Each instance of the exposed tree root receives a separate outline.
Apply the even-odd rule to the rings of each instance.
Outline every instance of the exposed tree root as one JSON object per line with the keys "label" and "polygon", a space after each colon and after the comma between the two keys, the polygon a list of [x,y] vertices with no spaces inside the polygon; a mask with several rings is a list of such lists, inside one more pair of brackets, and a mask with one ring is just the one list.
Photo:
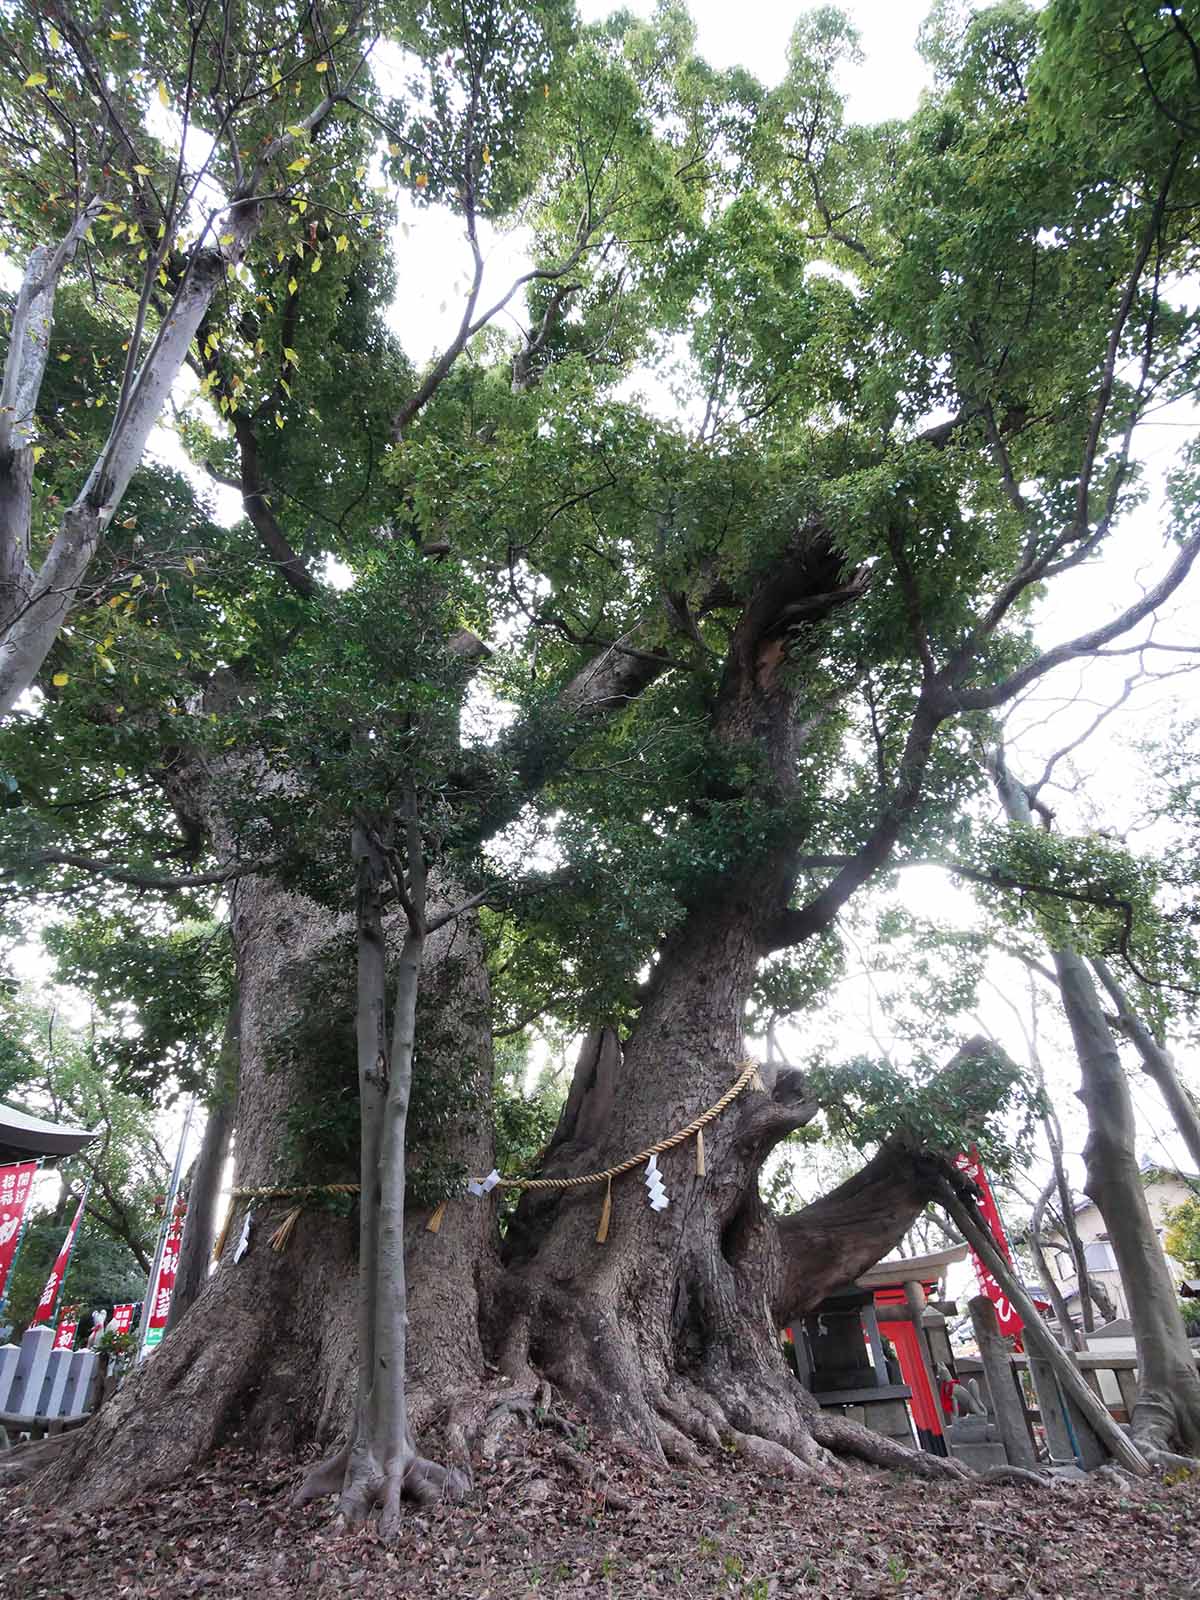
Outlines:
{"label": "exposed tree root", "polygon": [[1017,1466],[1006,1465],[988,1468],[976,1474],[978,1481],[990,1484],[1017,1484],[1026,1483],[1040,1487],[1050,1486],[1055,1480],[1052,1475]]}
{"label": "exposed tree root", "polygon": [[470,1474],[457,1467],[447,1467],[418,1455],[410,1446],[397,1458],[382,1464],[368,1451],[353,1451],[348,1443],[311,1469],[292,1496],[291,1505],[299,1508],[323,1496],[339,1495],[338,1522],[344,1528],[360,1528],[374,1517],[381,1538],[388,1539],[397,1535],[404,1500],[426,1506],[448,1499],[462,1499],[472,1486]]}
{"label": "exposed tree root", "polygon": [[9,1486],[24,1482],[51,1462],[67,1448],[81,1430],[72,1430],[14,1446],[0,1455],[0,1486]]}
{"label": "exposed tree root", "polygon": [[952,1457],[944,1457],[912,1449],[872,1431],[861,1424],[823,1410],[812,1422],[814,1438],[828,1449],[839,1455],[849,1455],[890,1470],[912,1473],[928,1479],[941,1478],[969,1479],[975,1475],[964,1463]]}
{"label": "exposed tree root", "polygon": [[1147,1444],[1142,1441],[1137,1441],[1152,1469],[1160,1472],[1173,1471],[1200,1475],[1200,1459]]}
{"label": "exposed tree root", "polygon": [[611,1485],[606,1476],[597,1473],[596,1469],[567,1444],[561,1442],[553,1451],[554,1459],[584,1481],[589,1491],[607,1506],[619,1510],[632,1510],[633,1503],[629,1497]]}

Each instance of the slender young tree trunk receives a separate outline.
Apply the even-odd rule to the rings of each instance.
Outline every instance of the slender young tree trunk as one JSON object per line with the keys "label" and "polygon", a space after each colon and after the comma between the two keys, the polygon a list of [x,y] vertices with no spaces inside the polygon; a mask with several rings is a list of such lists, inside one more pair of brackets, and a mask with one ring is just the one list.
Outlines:
{"label": "slender young tree trunk", "polygon": [[239,1048],[238,1002],[235,996],[230,1008],[216,1072],[216,1079],[209,1100],[205,1130],[187,1194],[187,1212],[174,1291],[166,1330],[171,1333],[194,1303],[210,1274],[213,1245],[217,1234],[220,1189],[232,1141],[236,1104]]}
{"label": "slender young tree trunk", "polygon": [[[354,830],[353,850],[358,866],[356,1031],[359,1075],[361,1181],[359,1228],[357,1393],[352,1431],[346,1445],[311,1473],[296,1495],[297,1504],[334,1489],[340,1478],[339,1514],[347,1526],[359,1526],[377,1511],[380,1536],[390,1538],[398,1531],[403,1496],[425,1502],[464,1490],[468,1481],[460,1470],[444,1468],[417,1455],[410,1427],[408,1405],[408,1306],[405,1221],[407,1134],[422,969],[426,950],[426,878],[414,796],[405,847],[388,860],[375,830],[361,823]],[[394,1007],[389,1024],[387,1005],[388,965],[382,906],[388,882],[406,886],[404,937],[396,964]]]}
{"label": "slender young tree trunk", "polygon": [[[1070,1026],[1081,1073],[1080,1097],[1088,1111],[1089,1133],[1083,1154],[1087,1170],[1086,1192],[1095,1201],[1104,1220],[1124,1285],[1138,1354],[1138,1396],[1132,1421],[1134,1437],[1146,1450],[1168,1452],[1177,1446],[1189,1454],[1200,1451],[1200,1379],[1165,1258],[1148,1208],[1136,1154],[1136,1124],[1128,1083],[1087,965],[1073,949],[1065,948],[1052,952],[1063,1007]],[[992,766],[997,788],[1010,820],[1028,827],[1030,816],[1027,794],[1009,774],[999,753]]]}
{"label": "slender young tree trunk", "polygon": [[1129,1086],[1086,965],[1073,951],[1060,951],[1053,957],[1082,1072],[1081,1098],[1088,1110],[1090,1131],[1084,1152],[1088,1175],[1086,1189],[1103,1216],[1126,1291],[1139,1361],[1138,1397],[1132,1421],[1135,1438],[1149,1447],[1167,1451],[1180,1446],[1188,1454],[1200,1453],[1200,1376],[1179,1308],[1172,1279],[1147,1204],[1135,1147],[1135,1120]]}
{"label": "slender young tree trunk", "polygon": [[[1079,1350],[1085,1348],[1085,1340],[1077,1334],[1065,1300],[1049,1265],[1042,1242],[1041,1232],[1046,1208],[1052,1195],[1057,1191],[1057,1175],[1053,1173],[1038,1198],[1031,1216],[1028,1235],[1031,1253],[1041,1282],[1044,1286],[1067,1349]],[[1081,1284],[1080,1291],[1081,1304],[1087,1293]]]}
{"label": "slender young tree trunk", "polygon": [[1099,1299],[1088,1269],[1085,1249],[1076,1224],[1074,1202],[1065,1168],[1061,1130],[1057,1117],[1051,1107],[1044,1120],[1063,1232],[1073,1263],[1079,1292],[1082,1329],[1085,1338],[1095,1330],[1094,1304],[1106,1319],[1111,1319],[1115,1312],[1104,1291],[1104,1303]]}
{"label": "slender young tree trunk", "polygon": [[1196,1168],[1200,1173],[1200,1112],[1192,1095],[1181,1079],[1171,1054],[1158,1042],[1130,1002],[1125,991],[1105,961],[1094,957],[1090,964],[1116,1006],[1120,1027],[1134,1044],[1147,1074],[1157,1085]]}

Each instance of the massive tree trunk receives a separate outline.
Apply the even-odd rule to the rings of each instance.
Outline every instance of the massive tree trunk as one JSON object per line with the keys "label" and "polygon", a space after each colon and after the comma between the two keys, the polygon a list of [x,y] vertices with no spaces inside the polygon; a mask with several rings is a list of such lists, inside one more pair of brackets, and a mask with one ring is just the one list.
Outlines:
{"label": "massive tree trunk", "polygon": [[[290,1453],[341,1437],[350,1419],[356,1375],[354,1217],[313,1203],[301,1211],[284,1249],[273,1249],[269,1240],[294,1200],[236,1202],[220,1264],[189,1311],[163,1344],[88,1427],[73,1435],[46,1472],[38,1492],[88,1505],[110,1504],[150,1483],[176,1480],[224,1440]],[[295,1110],[332,1120],[356,1105],[350,994],[332,988],[323,998],[330,1011],[346,1011],[345,1060],[329,1061],[281,1049],[280,1041],[293,1040],[305,1001],[305,973],[325,984],[331,955],[344,962],[350,925],[266,878],[239,881],[233,898],[232,927],[239,982],[241,1028],[235,1183],[238,1188],[290,1187],[315,1180],[298,1160]],[[414,1207],[407,1219],[407,1243],[414,1286],[409,1308],[414,1428],[425,1426],[445,1399],[483,1373],[477,1314],[495,1255],[484,1208],[451,1205],[437,1235],[426,1232],[431,1206]],[[476,1109],[461,1125],[452,1126],[438,1156],[456,1171],[486,1172],[492,1164],[490,1019],[486,972],[478,925],[469,915],[428,938],[426,1003],[418,1020],[418,1070],[454,1073],[457,1089]],[[320,1171],[318,1181],[357,1181],[354,1154],[343,1171]],[[234,1259],[248,1209],[253,1214],[247,1251]],[[320,1068],[326,1104],[313,1104],[312,1071]]]}
{"label": "massive tree trunk", "polygon": [[[510,1238],[508,1259],[492,1293],[494,1218],[486,1201],[450,1205],[437,1235],[416,1215],[408,1224],[413,1430],[483,1381],[479,1310],[490,1302],[486,1346],[524,1395],[548,1378],[608,1428],[659,1454],[694,1462],[698,1444],[731,1441],[761,1467],[801,1475],[827,1466],[826,1445],[931,1473],[958,1470],[820,1411],[785,1366],[778,1336],[780,1323],[888,1249],[926,1199],[909,1164],[889,1153],[818,1216],[791,1228],[785,1268],[784,1237],[758,1198],[757,1176],[769,1151],[816,1110],[798,1072],[766,1067],[763,1088],[749,1088],[705,1130],[706,1171],[699,1174],[694,1141],[660,1158],[671,1205],[652,1212],[639,1173],[614,1182],[607,1244],[596,1242],[601,1187],[525,1198]],[[697,888],[685,918],[664,943],[643,1005],[623,1049],[610,1037],[584,1065],[543,1169],[549,1175],[595,1172],[671,1134],[723,1095],[742,1070],[744,1010],[760,958],[775,946],[797,875],[803,829],[797,822],[801,768],[832,704],[802,702],[804,675],[789,658],[798,629],[858,595],[821,532],[803,528],[742,611],[711,720],[712,739],[754,772],[755,802],[776,808],[766,838]],[[109,1502],[147,1480],[175,1478],[227,1433],[289,1449],[344,1433],[351,1413],[355,1373],[354,1254],[348,1221],[305,1209],[287,1251],[269,1248],[271,1203],[259,1203],[247,1253],[233,1261],[243,1219],[239,1205],[221,1267],[157,1356],[52,1469],[55,1489],[73,1478],[87,1503]],[[312,1182],[288,1146],[291,1112],[314,1099],[275,1047],[297,1020],[296,969],[314,968],[333,941],[351,931],[267,879],[238,883],[232,920],[242,1006],[242,1068],[237,1127],[238,1185],[245,1188]],[[458,1135],[461,1160],[477,1176],[490,1169],[490,1023],[476,930],[459,924],[437,936],[459,954],[437,999],[438,1053],[444,1048],[486,1082]],[[820,915],[803,918],[805,937],[821,931],[837,908],[833,896]],[[827,1229],[845,1224],[847,1239],[830,1248]],[[346,1050],[344,1082],[354,1083],[353,1049]],[[891,830],[871,859],[885,859]]]}
{"label": "massive tree trunk", "polygon": [[[935,1472],[939,1468],[840,1418],[822,1413],[786,1368],[779,1341],[780,1322],[854,1270],[854,1253],[830,1243],[818,1225],[806,1254],[795,1226],[786,1272],[780,1230],[759,1199],[757,1177],[767,1153],[788,1133],[810,1120],[816,1109],[799,1073],[767,1063],[761,1088],[750,1087],[704,1130],[706,1171],[700,1174],[693,1140],[658,1157],[670,1205],[654,1212],[638,1170],[613,1182],[607,1242],[596,1240],[602,1186],[526,1194],[511,1232],[497,1323],[499,1364],[516,1383],[529,1382],[531,1367],[586,1406],[603,1426],[673,1460],[694,1461],[697,1443],[730,1442],[767,1469],[801,1476],[826,1464],[825,1444]],[[611,1034],[586,1052],[540,1175],[569,1178],[603,1170],[673,1134],[718,1100],[737,1078],[744,1060],[744,1013],[757,966],[794,890],[800,837],[794,824],[696,891],[685,920],[663,944],[641,1010],[622,1049]],[[745,607],[735,630],[710,729],[719,748],[753,751],[763,798],[784,807],[796,797],[798,776],[824,709],[800,703],[800,675],[790,663],[781,618],[819,618],[853,591],[838,588],[839,565],[820,536],[802,529],[789,556]]]}

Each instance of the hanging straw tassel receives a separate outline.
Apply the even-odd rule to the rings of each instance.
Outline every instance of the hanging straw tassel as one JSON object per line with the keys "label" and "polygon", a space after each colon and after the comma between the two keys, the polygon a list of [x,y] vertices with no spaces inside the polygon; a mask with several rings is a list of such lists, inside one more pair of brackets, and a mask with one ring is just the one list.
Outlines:
{"label": "hanging straw tassel", "polygon": [[703,1129],[698,1129],[696,1135],[696,1176],[701,1177],[706,1176],[705,1147]]}
{"label": "hanging straw tassel", "polygon": [[228,1238],[233,1216],[234,1202],[231,1196],[223,1225],[215,1242],[212,1255],[212,1260],[217,1263],[221,1260]]}
{"label": "hanging straw tassel", "polygon": [[612,1181],[609,1177],[606,1186],[605,1196],[596,1235],[596,1241],[602,1244],[607,1241],[611,1216],[612,1196]]}
{"label": "hanging straw tassel", "polygon": [[297,1205],[287,1213],[278,1227],[271,1236],[269,1241],[272,1249],[277,1252],[284,1252],[304,1207]]}
{"label": "hanging straw tassel", "polygon": [[436,1234],[439,1230],[445,1215],[447,1207],[447,1201],[443,1200],[435,1209],[426,1225],[426,1231]]}

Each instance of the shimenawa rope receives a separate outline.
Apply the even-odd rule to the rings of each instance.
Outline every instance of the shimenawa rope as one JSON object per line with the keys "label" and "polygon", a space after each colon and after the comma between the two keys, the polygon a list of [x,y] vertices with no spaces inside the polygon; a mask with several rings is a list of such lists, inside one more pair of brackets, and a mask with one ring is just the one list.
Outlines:
{"label": "shimenawa rope", "polygon": [[[607,1187],[597,1234],[598,1243],[606,1241],[611,1213],[611,1181],[689,1140],[696,1137],[696,1175],[706,1175],[703,1129],[714,1120],[749,1086],[764,1089],[756,1062],[746,1061],[738,1078],[715,1103],[678,1131],[616,1164],[600,1171],[566,1178],[499,1178],[496,1187],[533,1191],[567,1190],[604,1182]],[[356,1184],[338,1184],[273,1187],[233,1188],[227,1218],[214,1248],[214,1259],[220,1259],[227,1239],[235,1203],[238,1199],[285,1199],[327,1194],[358,1194],[362,1186]],[[303,1204],[291,1208],[269,1240],[274,1250],[283,1251],[303,1209]],[[431,1216],[426,1230],[437,1233],[448,1203],[444,1199]]]}

